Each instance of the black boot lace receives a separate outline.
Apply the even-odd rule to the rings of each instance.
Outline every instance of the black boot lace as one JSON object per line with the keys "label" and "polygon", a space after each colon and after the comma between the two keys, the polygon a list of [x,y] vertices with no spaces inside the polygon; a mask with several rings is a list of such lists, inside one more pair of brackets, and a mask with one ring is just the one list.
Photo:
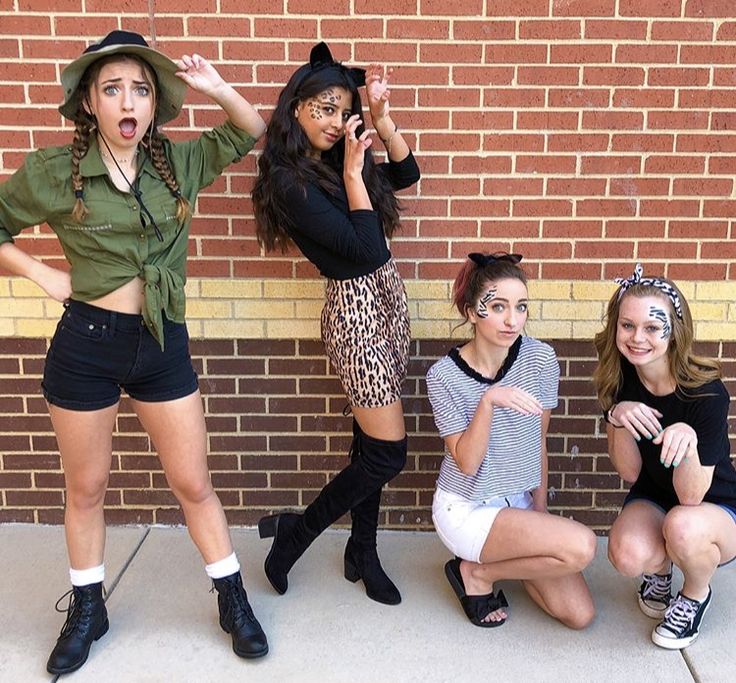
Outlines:
{"label": "black boot lace", "polygon": [[[92,619],[94,611],[94,602],[91,595],[87,592],[81,591],[75,591],[74,587],[59,597],[55,605],[55,610],[60,613],[67,612],[67,618],[60,632],[60,637],[67,637],[79,628],[80,630],[88,627]],[[69,595],[69,600],[66,608],[60,608],[60,603]]]}
{"label": "black boot lace", "polygon": [[[232,622],[235,627],[239,627],[248,622],[252,623],[257,621],[250,605],[248,601],[246,593],[243,587],[234,581],[224,581],[226,588],[225,594],[222,596],[225,603],[228,614],[232,619]],[[210,592],[214,592],[216,587],[213,581],[213,586]]]}

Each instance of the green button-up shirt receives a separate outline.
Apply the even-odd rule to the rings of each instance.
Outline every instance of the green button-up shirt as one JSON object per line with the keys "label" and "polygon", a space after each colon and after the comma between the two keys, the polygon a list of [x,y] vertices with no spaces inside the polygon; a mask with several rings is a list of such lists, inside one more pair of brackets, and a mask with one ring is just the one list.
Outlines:
{"label": "green button-up shirt", "polygon": [[[141,222],[141,208],[134,194],[118,190],[112,183],[101,157],[95,137],[91,137],[89,150],[80,163],[80,172],[84,179],[84,198],[89,214],[82,223],[72,220],[71,213],[75,200],[71,179],[71,150],[70,146],[42,149],[27,155],[23,166],[0,187],[0,244],[10,241],[24,228],[46,222],[57,235],[71,267],[72,298],[81,301],[95,300],[115,290],[136,277],[143,279],[145,296],[142,314],[148,328],[163,348],[163,313],[171,321],[184,322],[187,243],[191,220],[180,226],[176,219],[176,201],[147,156],[143,156],[136,182],[143,201],[163,235],[163,242],[159,241],[147,217],[143,214],[145,228]],[[182,193],[193,207],[199,191],[213,182],[229,164],[241,159],[255,144],[254,138],[228,121],[194,140],[178,143],[165,140],[166,154]]]}

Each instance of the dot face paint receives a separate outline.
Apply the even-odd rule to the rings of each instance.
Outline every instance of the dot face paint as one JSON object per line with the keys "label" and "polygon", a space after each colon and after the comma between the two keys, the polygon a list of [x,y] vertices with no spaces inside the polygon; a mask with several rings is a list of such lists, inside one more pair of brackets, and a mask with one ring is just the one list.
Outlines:
{"label": "dot face paint", "polygon": [[487,291],[479,300],[476,307],[476,314],[481,318],[487,318],[489,314],[488,315],[487,303],[495,298],[497,293],[497,286],[493,286],[487,290]]}
{"label": "dot face paint", "polygon": [[654,319],[658,321],[662,324],[662,332],[661,339],[667,339],[671,334],[672,330],[669,316],[665,310],[655,306],[650,306],[649,315]]}

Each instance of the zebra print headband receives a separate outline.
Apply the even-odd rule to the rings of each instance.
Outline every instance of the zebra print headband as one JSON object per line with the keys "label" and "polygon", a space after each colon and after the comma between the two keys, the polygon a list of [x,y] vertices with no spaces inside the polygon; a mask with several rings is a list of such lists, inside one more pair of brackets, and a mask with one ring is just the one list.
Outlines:
{"label": "zebra print headband", "polygon": [[643,277],[643,267],[641,263],[637,263],[633,274],[628,278],[615,278],[614,281],[620,285],[618,293],[619,302],[626,290],[635,285],[652,286],[663,292],[671,301],[677,317],[681,320],[683,318],[681,301],[678,293],[672,285],[658,278],[647,277]]}

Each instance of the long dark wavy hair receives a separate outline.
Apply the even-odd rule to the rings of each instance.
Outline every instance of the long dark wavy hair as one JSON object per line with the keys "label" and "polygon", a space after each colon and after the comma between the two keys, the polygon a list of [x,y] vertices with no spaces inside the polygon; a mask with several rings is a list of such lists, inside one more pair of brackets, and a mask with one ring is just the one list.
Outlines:
{"label": "long dark wavy hair", "polygon": [[[357,114],[364,120],[360,95],[354,81],[345,68],[338,64],[314,69],[306,63],[294,73],[280,94],[267,130],[265,147],[258,163],[259,173],[252,192],[252,199],[257,226],[256,233],[259,242],[268,252],[278,248],[285,252],[290,242],[288,230],[293,221],[286,208],[285,189],[294,184],[306,194],[306,184],[314,183],[330,196],[339,192],[343,186],[344,138],[340,138],[331,149],[323,152],[320,160],[309,157],[310,143],[295,114],[298,103],[307,100],[332,87],[341,87],[352,94],[351,115]],[[399,225],[399,203],[387,178],[374,162],[370,147],[365,152],[365,160],[362,174],[371,203],[379,215],[386,236],[390,238]],[[359,136],[364,130],[362,123],[355,134]]]}

